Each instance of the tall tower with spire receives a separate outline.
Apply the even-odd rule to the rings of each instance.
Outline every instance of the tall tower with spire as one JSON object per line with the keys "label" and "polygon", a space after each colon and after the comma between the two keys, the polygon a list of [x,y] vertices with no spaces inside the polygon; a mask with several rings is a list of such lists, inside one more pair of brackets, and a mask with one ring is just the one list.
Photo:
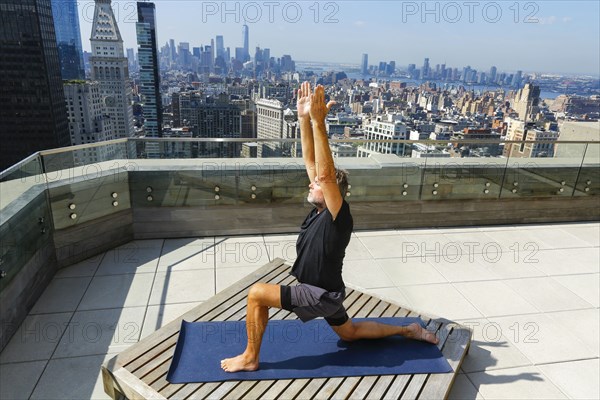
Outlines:
{"label": "tall tower with spire", "polygon": [[248,27],[245,23],[242,28],[243,41],[244,61],[245,62],[250,60],[249,45],[249,29]]}
{"label": "tall tower with spire", "polygon": [[132,102],[132,91],[129,78],[128,61],[125,56],[122,39],[111,6],[111,0],[95,0],[95,8],[91,35],[90,39],[92,52],[90,60],[91,68],[91,79],[100,82],[100,92],[103,97],[107,113],[111,118],[114,133],[117,138],[131,137],[134,133]]}

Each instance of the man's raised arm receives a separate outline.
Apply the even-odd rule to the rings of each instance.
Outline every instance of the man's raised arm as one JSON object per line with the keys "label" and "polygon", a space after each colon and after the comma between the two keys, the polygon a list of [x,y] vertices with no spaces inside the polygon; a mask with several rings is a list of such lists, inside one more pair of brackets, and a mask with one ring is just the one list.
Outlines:
{"label": "man's raised arm", "polygon": [[303,82],[298,90],[297,99],[297,105],[298,117],[300,126],[302,153],[306,169],[310,182],[314,180],[316,175],[315,164],[315,156],[313,134],[310,115],[310,101],[311,95],[310,84],[307,82]]}
{"label": "man's raised arm", "polygon": [[331,101],[326,105],[324,87],[318,84],[310,100],[310,115],[312,120],[314,133],[314,150],[315,158],[316,176],[323,192],[327,208],[335,221],[342,204],[343,200],[336,178],[336,172],[326,130],[325,119],[331,107],[335,102]]}

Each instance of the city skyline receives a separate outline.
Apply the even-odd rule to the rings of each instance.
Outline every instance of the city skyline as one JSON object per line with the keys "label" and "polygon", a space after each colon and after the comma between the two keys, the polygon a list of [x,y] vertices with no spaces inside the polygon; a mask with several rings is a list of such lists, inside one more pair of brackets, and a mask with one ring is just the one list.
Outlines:
{"label": "city skyline", "polygon": [[[286,2],[238,2],[174,1],[156,0],[159,47],[173,38],[176,43],[189,42],[195,46],[208,45],[219,35],[224,36],[224,47],[242,47],[241,26],[247,23],[250,33],[250,53],[257,46],[270,48],[273,54],[291,54],[299,61],[343,62],[359,66],[363,52],[369,54],[370,65],[375,65],[380,61],[395,61],[398,66],[405,66],[414,60],[432,57],[447,65],[458,66],[469,65],[480,70],[494,64],[500,70],[532,72],[600,75],[600,22],[597,18],[600,8],[597,1],[556,2],[550,1],[528,2],[394,2],[390,1]],[[135,47],[135,3],[113,1],[113,8],[121,30],[125,47]],[[89,0],[79,3],[80,19],[84,50],[88,51],[93,1]]]}

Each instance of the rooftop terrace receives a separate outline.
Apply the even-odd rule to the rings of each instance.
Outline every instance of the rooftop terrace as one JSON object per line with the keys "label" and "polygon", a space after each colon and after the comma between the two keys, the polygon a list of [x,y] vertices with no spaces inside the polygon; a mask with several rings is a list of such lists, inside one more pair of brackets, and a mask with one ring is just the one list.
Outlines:
{"label": "rooftop terrace", "polygon": [[[457,399],[488,399],[547,398],[598,399],[600,383],[599,337],[600,223],[580,223],[458,228],[360,231],[354,232],[346,257],[343,277],[349,286],[433,316],[442,316],[473,328],[473,341],[450,397]],[[277,256],[292,261],[295,256],[295,234],[171,239],[137,240],[60,270],[35,305],[18,331],[0,355],[0,398],[5,399],[106,399],[99,370],[103,362]]]}

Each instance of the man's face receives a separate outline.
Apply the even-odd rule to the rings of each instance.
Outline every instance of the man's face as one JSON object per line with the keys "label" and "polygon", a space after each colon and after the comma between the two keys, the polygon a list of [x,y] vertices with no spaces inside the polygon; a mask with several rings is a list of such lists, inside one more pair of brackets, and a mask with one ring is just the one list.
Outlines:
{"label": "man's face", "polygon": [[309,192],[307,197],[307,201],[313,205],[318,208],[325,208],[325,201],[323,193],[321,187],[317,178],[309,184]]}

